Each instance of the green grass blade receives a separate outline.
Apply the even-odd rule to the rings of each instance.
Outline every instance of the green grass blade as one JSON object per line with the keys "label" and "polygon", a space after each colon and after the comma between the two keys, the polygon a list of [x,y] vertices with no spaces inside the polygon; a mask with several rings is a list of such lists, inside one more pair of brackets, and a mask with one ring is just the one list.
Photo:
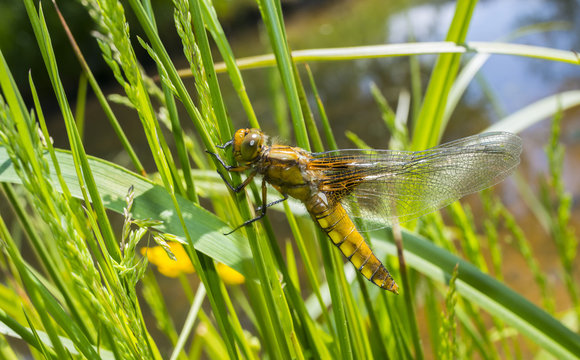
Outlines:
{"label": "green grass blade", "polygon": [[143,6],[137,0],[130,0],[129,3],[147,36],[151,44],[151,46],[158,58],[179,99],[181,100],[190,118],[193,122],[201,138],[205,148],[215,152],[214,142],[211,138],[201,115],[195,105],[178,73],[173,64],[154,26],[149,19]]}
{"label": "green grass blade", "polygon": [[[459,274],[456,282],[457,292],[467,299],[481,307],[491,314],[502,319],[540,346],[551,352],[555,357],[570,359],[575,358],[580,352],[580,336],[567,328],[560,322],[502,283],[483,273],[471,264],[460,258],[445,251],[420,236],[404,231],[405,255],[408,265],[429,277],[439,282],[446,282],[451,276],[455,264],[459,263]],[[386,238],[376,238],[372,239],[376,250],[386,250],[391,254],[395,253],[394,245],[386,242]]]}
{"label": "green grass blade", "polygon": [[290,228],[293,234],[303,262],[307,277],[314,294],[318,300],[323,316],[327,323],[330,323],[330,319],[320,292],[320,287],[319,282],[316,277],[316,270],[313,266],[309,256],[307,252],[305,243],[302,235],[300,232],[296,219],[292,213],[288,203],[284,201],[284,209],[289,221]]}
{"label": "green grass blade", "polygon": [[[17,320],[12,317],[6,312],[0,308],[0,333],[5,336],[17,338],[25,341],[28,345],[40,350],[42,349],[43,345],[42,343],[47,344],[51,344],[48,334],[37,332],[36,336],[32,333],[31,329],[25,327],[20,324]],[[56,356],[54,352],[50,351],[49,353],[52,357]],[[39,335],[42,336],[41,341],[38,340]]]}
{"label": "green grass blade", "polygon": [[231,81],[245,110],[251,127],[255,128],[259,128],[259,124],[252,105],[248,96],[242,76],[240,71],[236,64],[235,57],[224,32],[218,19],[212,4],[210,0],[202,0],[202,10],[205,23],[215,42],[224,60]]}
{"label": "green grass blade", "polygon": [[310,148],[305,125],[304,119],[301,108],[292,63],[293,60],[288,45],[282,16],[281,16],[279,4],[276,0],[258,0],[263,19],[267,30],[268,36],[274,52],[277,66],[280,73],[285,90],[287,99],[292,117],[297,146],[309,150]]}
{"label": "green grass blade", "polygon": [[372,299],[369,293],[365,279],[361,276],[357,276],[358,284],[361,290],[359,301],[363,302],[368,316],[369,328],[369,339],[370,343],[373,348],[373,352],[379,359],[388,359],[388,344],[382,340],[386,337],[382,330],[379,320],[378,313],[373,306]]}
{"label": "green grass blade", "polygon": [[406,290],[401,292],[404,299],[404,313],[405,311],[407,325],[410,331],[404,332],[410,336],[413,344],[415,358],[422,360],[424,357],[423,351],[419,337],[418,323],[416,314],[415,299],[414,294],[415,288],[411,285],[410,276],[404,255],[402,234],[400,225],[397,222],[391,229],[391,234],[397,247],[397,255],[399,259],[399,263],[400,267],[399,271],[401,280],[401,287]]}
{"label": "green grass blade", "polygon": [[[576,65],[580,64],[580,58],[576,52],[544,47],[518,44],[495,42],[472,42],[458,43],[446,41],[444,42],[432,42],[389,44],[352,47],[330,48],[323,48],[292,51],[292,58],[296,63],[332,61],[346,61],[364,59],[417,55],[479,53],[502,55],[511,55],[555,61]],[[261,55],[243,58],[238,58],[236,62],[241,70],[275,66],[275,56],[271,54]],[[217,63],[216,72],[224,72],[226,68],[224,63]],[[184,76],[191,75],[188,70],[179,72]]]}
{"label": "green grass blade", "polygon": [[[444,130],[442,126],[443,117],[447,101],[448,94],[454,81],[459,68],[460,58],[460,54],[442,54],[438,58],[430,79],[429,84],[418,117],[413,125],[412,150],[422,150],[435,146],[439,141],[441,135]],[[459,0],[456,4],[456,10],[447,35],[446,40],[458,43],[464,43],[473,11],[477,1],[469,0]]]}
{"label": "green grass blade", "polygon": [[206,294],[204,285],[201,283],[197,290],[195,298],[191,306],[184,325],[180,335],[171,355],[170,360],[177,360],[184,347],[186,342],[190,336],[193,328],[193,326]]}
{"label": "green grass blade", "polygon": [[322,256],[324,261],[324,266],[331,298],[333,309],[333,313],[335,320],[336,332],[337,336],[336,338],[338,354],[337,358],[346,359],[353,359],[353,352],[350,337],[350,331],[346,320],[345,307],[340,285],[340,277],[345,275],[338,273],[342,271],[342,267],[337,265],[336,256],[332,251],[330,244],[326,236],[321,230],[317,230],[318,243],[320,244]]}
{"label": "green grass blade", "polygon": [[58,15],[64,30],[73,48],[75,54],[83,71],[89,82],[93,91],[113,129],[131,159],[133,164],[139,173],[144,174],[145,170],[132,146],[126,136],[123,130],[100,87],[97,82],[81,51],[64,18],[61,13],[59,8],[55,1],[53,3]]}
{"label": "green grass blade", "polygon": [[506,131],[518,133],[540,121],[551,117],[559,111],[563,111],[580,105],[580,90],[572,90],[552,95],[547,97],[527,106],[508,116],[484,130],[484,132],[501,131]]}
{"label": "green grass blade", "polygon": [[308,102],[308,98],[297,67],[295,63],[292,62],[293,69],[300,103],[307,130],[312,146],[312,151],[316,152],[320,152],[324,151],[324,147],[319,133],[317,128],[312,111]]}
{"label": "green grass blade", "polygon": [[338,147],[329,121],[321,98],[320,97],[314,78],[309,66],[306,64],[305,66],[313,94],[316,100],[317,108],[322,124],[322,126],[329,150],[334,150],[338,149]]}
{"label": "green grass blade", "polygon": [[77,93],[77,97],[75,107],[75,118],[80,138],[83,139],[84,135],[85,121],[85,111],[87,96],[87,85],[88,81],[86,76],[83,74],[81,74],[79,81]]}
{"label": "green grass blade", "polygon": [[189,0],[189,10],[192,16],[192,21],[197,43],[199,50],[210,92],[210,99],[213,105],[213,109],[222,138],[227,138],[232,136],[233,127],[227,116],[224,102],[221,93],[219,85],[213,64],[214,64],[202,14],[201,1],[197,0]]}
{"label": "green grass blade", "polygon": [[276,125],[276,128],[279,136],[284,139],[290,139],[291,137],[292,125],[290,121],[290,115],[288,111],[286,98],[280,76],[276,68],[272,67],[267,69],[268,98],[273,114],[273,119]]}

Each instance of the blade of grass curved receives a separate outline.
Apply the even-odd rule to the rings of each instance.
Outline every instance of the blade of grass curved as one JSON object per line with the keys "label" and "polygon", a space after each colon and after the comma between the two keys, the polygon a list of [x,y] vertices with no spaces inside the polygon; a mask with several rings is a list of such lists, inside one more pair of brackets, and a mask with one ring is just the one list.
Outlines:
{"label": "blade of grass curved", "polygon": [[506,131],[518,133],[540,121],[549,118],[559,111],[563,111],[576,106],[580,106],[580,90],[572,90],[553,95],[540,100],[508,116],[484,130],[484,132],[501,131]]}
{"label": "blade of grass curved", "polygon": [[227,138],[232,135],[233,127],[227,116],[225,106],[213,64],[214,63],[205,26],[200,2],[189,0],[189,10],[192,17],[192,22],[197,44],[199,46],[200,56],[206,72],[206,76],[210,91],[210,98],[217,121],[220,134],[223,138]]}
{"label": "blade of grass curved", "polygon": [[[125,204],[125,196],[129,187],[134,186],[136,196],[132,212],[135,219],[154,219],[164,221],[157,229],[180,236],[184,236],[183,230],[176,215],[171,198],[164,188],[115,164],[99,159],[89,157],[89,164],[96,180],[97,188],[103,199],[104,206],[108,209],[122,214]],[[248,276],[242,265],[244,261],[250,261],[250,251],[247,243],[240,233],[236,233],[226,236],[222,234],[232,229],[212,213],[177,195],[177,200],[185,218],[188,230],[193,238],[195,248],[201,252],[227,265]],[[74,197],[82,198],[77,179],[71,154],[64,151],[56,151],[57,159],[61,167],[62,174]],[[21,183],[20,179],[14,171],[13,166],[4,148],[0,146],[0,182]],[[54,181],[55,186],[60,190],[58,181]],[[47,160],[50,165],[53,174],[51,161]]]}
{"label": "blade of grass curved", "polygon": [[326,141],[328,145],[328,150],[334,150],[338,149],[335,138],[330,125],[322,100],[320,96],[312,73],[308,64],[305,64],[305,68],[308,76],[312,92],[312,94],[316,100],[318,114],[320,118]]}
{"label": "blade of grass curved", "polygon": [[235,62],[235,57],[227,39],[224,31],[219,21],[212,3],[208,0],[205,0],[201,2],[205,25],[206,25],[214,40],[216,45],[220,52],[224,61],[227,65],[227,69],[230,79],[246,113],[251,127],[255,128],[259,128],[259,124],[255,113],[247,93],[245,85],[240,71]]}
{"label": "blade of grass curved", "polygon": [[[292,58],[296,63],[327,61],[339,61],[414,55],[426,55],[450,53],[486,53],[500,55],[512,55],[556,61],[579,65],[580,57],[576,52],[536,46],[518,44],[491,42],[466,42],[462,44],[446,41],[448,42],[427,42],[374,45],[368,46],[295,50],[291,52]],[[251,69],[273,66],[277,63],[273,54],[266,54],[250,57],[238,58],[236,62],[240,70]],[[215,65],[217,73],[226,71],[225,63],[218,63]],[[185,77],[192,74],[187,70],[182,70],[178,72],[180,76]]]}
{"label": "blade of grass curved", "polygon": [[126,136],[124,131],[114,113],[110,105],[95,78],[69,27],[56,2],[52,2],[54,7],[66,34],[84,74],[88,80],[94,93],[111,125],[114,131],[131,160],[133,164],[140,173],[144,174],[145,170],[133,148]]}

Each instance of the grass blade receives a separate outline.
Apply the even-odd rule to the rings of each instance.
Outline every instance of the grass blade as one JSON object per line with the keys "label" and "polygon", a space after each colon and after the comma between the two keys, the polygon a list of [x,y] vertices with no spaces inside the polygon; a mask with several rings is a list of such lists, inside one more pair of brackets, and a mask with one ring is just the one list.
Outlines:
{"label": "grass blade", "polygon": [[[449,92],[454,82],[459,68],[460,54],[442,54],[438,58],[430,79],[429,84],[418,117],[413,125],[412,150],[423,150],[437,145],[444,130],[442,122]],[[446,40],[458,43],[464,43],[469,25],[475,5],[478,1],[466,0],[459,0],[456,4],[456,10],[447,35]]]}
{"label": "grass blade", "polygon": [[[361,59],[379,58],[401,56],[437,54],[448,54],[481,53],[501,55],[513,55],[569,63],[575,65],[580,64],[580,58],[576,52],[544,47],[518,44],[495,42],[468,42],[460,43],[445,41],[441,42],[406,43],[334,48],[323,48],[303,50],[295,50],[291,52],[292,58],[296,63],[331,61],[347,61]],[[238,58],[236,62],[241,70],[275,66],[275,57],[272,53],[250,57]],[[224,72],[226,68],[224,63],[217,63],[216,72]],[[191,73],[187,70],[179,72],[183,77]]]}
{"label": "grass blade", "polygon": [[[483,273],[470,263],[447,252],[418,235],[403,231],[407,264],[427,276],[439,282],[447,282],[451,277],[455,264],[459,264],[459,270],[456,282],[457,292],[467,299],[481,307],[491,314],[502,319],[558,358],[574,359],[580,352],[580,336],[564,326],[563,324],[529,301],[503,284]],[[394,245],[387,242],[385,238],[372,237],[375,248],[393,254],[395,250]]]}

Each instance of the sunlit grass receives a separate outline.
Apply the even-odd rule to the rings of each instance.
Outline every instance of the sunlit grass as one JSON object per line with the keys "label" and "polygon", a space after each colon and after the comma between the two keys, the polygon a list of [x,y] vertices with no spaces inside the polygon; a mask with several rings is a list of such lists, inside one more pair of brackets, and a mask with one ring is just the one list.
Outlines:
{"label": "sunlit grass", "polygon": [[[259,127],[240,69],[264,66],[276,67],[291,117],[275,119],[281,134],[292,128],[296,138],[290,142],[315,152],[336,148],[332,126],[316,89],[316,74],[304,69],[301,62],[366,59],[381,56],[440,54],[424,99],[411,99],[403,93],[397,108],[391,108],[377,89],[372,90],[388,130],[392,133],[391,147],[420,149],[437,144],[454,104],[465,88],[456,82],[460,67],[460,55],[466,52],[499,53],[578,63],[577,53],[504,43],[463,43],[475,2],[459,1],[446,43],[414,43],[342,49],[291,50],[287,43],[280,3],[269,0],[258,1],[272,55],[236,60],[210,1],[175,0],[175,23],[196,89],[190,94],[162,43],[149,4],[128,0],[128,8],[113,0],[86,2],[87,18],[94,21],[102,56],[126,94],[118,100],[136,109],[151,152],[140,156],[153,158],[157,171],[148,179],[103,160],[87,157],[81,138],[84,97],[77,98],[75,116],[58,75],[58,67],[42,12],[30,0],[24,1],[64,119],[71,152],[53,149],[32,78],[29,84],[14,84],[6,61],[0,56],[0,179],[5,198],[19,222],[9,225],[0,217],[0,237],[4,256],[0,266],[7,280],[0,286],[0,333],[10,341],[0,341],[0,358],[17,359],[23,341],[34,358],[67,358],[71,354],[89,358],[316,358],[462,358],[476,356],[486,359],[522,357],[522,347],[533,354],[545,350],[557,358],[573,358],[580,354],[580,337],[576,334],[580,322],[579,289],[571,274],[576,261],[577,241],[570,225],[571,197],[562,185],[563,149],[559,143],[559,112],[580,104],[578,90],[543,99],[497,123],[494,128],[518,132],[547,117],[553,117],[552,138],[546,149],[550,167],[548,185],[537,195],[521,184],[517,186],[523,198],[556,243],[567,294],[571,300],[576,328],[566,327],[554,310],[555,297],[520,226],[492,192],[485,192],[483,228],[477,227],[469,209],[455,202],[448,210],[451,220],[446,225],[438,213],[426,216],[402,230],[404,269],[390,232],[372,232],[369,241],[398,280],[406,273],[401,296],[381,291],[361,278],[306,215],[301,205],[291,200],[271,210],[285,212],[297,251],[277,237],[267,218],[225,237],[224,232],[254,216],[254,204],[260,204],[260,183],[251,183],[246,194],[231,195],[214,169],[237,185],[243,178],[226,172],[203,153],[232,138],[233,131],[215,71],[226,71],[252,127]],[[503,284],[501,249],[508,236],[527,262],[520,271],[530,273],[541,293],[543,310]],[[84,73],[138,173],[146,174],[100,88],[85,63]],[[175,318],[171,299],[161,292],[155,272],[178,278],[181,294],[192,305],[185,321]],[[146,77],[135,54],[135,46],[142,46],[156,63],[159,83]],[[132,11],[145,35],[136,45],[124,17],[126,12]],[[33,114],[20,97],[19,88],[30,85],[35,96]],[[425,312],[429,339],[422,338],[415,321],[417,311]],[[110,225],[108,210],[124,215],[123,231]],[[225,65],[214,65],[209,38],[216,44]],[[465,71],[460,77],[461,84],[469,83],[477,71]],[[211,212],[199,205],[200,196],[211,202]],[[410,102],[423,102],[420,112],[410,110]],[[22,255],[32,247],[35,265]],[[195,128],[195,137],[182,130],[185,123]],[[309,108],[309,93],[317,99],[317,109]],[[364,140],[351,133],[351,139],[363,148]],[[415,114],[408,121],[414,131],[409,137],[406,114]],[[178,102],[186,109],[187,117],[179,116]],[[152,322],[143,320],[144,307],[152,316]],[[299,74],[306,71],[309,83],[302,83]],[[218,151],[231,164],[231,153]],[[432,354],[425,354],[425,343],[431,343]],[[168,340],[171,351],[158,347]],[[154,337],[153,327],[159,329],[163,337]],[[269,189],[269,199],[275,198],[275,190]],[[158,267],[147,267],[147,258]]]}

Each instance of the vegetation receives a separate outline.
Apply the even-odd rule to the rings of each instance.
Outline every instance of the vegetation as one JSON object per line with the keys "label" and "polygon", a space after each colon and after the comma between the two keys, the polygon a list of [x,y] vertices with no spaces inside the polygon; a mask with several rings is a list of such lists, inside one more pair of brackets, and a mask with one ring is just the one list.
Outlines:
{"label": "vegetation", "polygon": [[[86,0],[82,3],[96,27],[99,51],[126,94],[115,98],[137,111],[152,154],[137,155],[81,53],[76,49],[83,72],[82,86],[91,86],[132,163],[135,172],[87,155],[82,140],[85,94],[82,90],[73,107],[59,78],[59,68],[42,8],[30,0],[23,0],[65,124],[71,151],[53,148],[32,75],[28,84],[35,103],[31,110],[23,101],[19,90],[28,85],[15,83],[5,59],[0,52],[0,179],[4,197],[13,210],[0,218],[2,284],[0,288],[0,358],[20,359],[23,341],[34,358],[238,358],[471,358],[527,358],[529,354],[549,354],[556,358],[576,358],[580,352],[580,296],[573,272],[577,264],[577,240],[570,224],[571,197],[562,184],[563,148],[558,142],[561,112],[580,103],[580,91],[565,92],[535,103],[495,125],[496,129],[519,131],[544,118],[553,116],[552,137],[546,148],[551,172],[539,196],[521,178],[517,184],[522,197],[556,244],[561,262],[560,272],[572,307],[556,314],[554,294],[519,224],[490,190],[480,195],[486,211],[482,229],[477,227],[469,209],[457,203],[450,206],[451,224],[445,224],[439,213],[426,216],[401,231],[404,250],[398,253],[391,231],[370,232],[373,248],[400,282],[401,296],[382,291],[358,276],[295,202],[289,201],[274,209],[285,212],[297,248],[276,238],[268,218],[226,236],[222,234],[252,216],[260,197],[259,185],[252,183],[248,192],[237,196],[229,193],[214,169],[224,172],[203,150],[221,153],[232,164],[232,155],[215,147],[232,138],[234,128],[227,113],[215,71],[226,71],[252,128],[260,125],[248,96],[240,69],[276,66],[291,120],[277,119],[280,135],[292,127],[297,146],[314,151],[336,148],[333,131],[319,96],[316,109],[310,109],[305,94],[317,94],[315,78],[303,62],[340,60],[439,53],[424,97],[417,85],[412,94],[417,111],[411,121],[412,137],[378,91],[373,92],[393,137],[391,145],[420,150],[437,144],[458,99],[490,53],[510,54],[580,64],[574,52],[502,43],[464,43],[476,1],[459,0],[446,42],[393,45],[290,53],[279,1],[257,0],[273,55],[236,60],[209,0],[174,0],[176,28],[195,83],[195,95],[189,92],[162,43],[149,1]],[[524,258],[542,297],[542,309],[502,283],[502,245],[509,238]],[[147,259],[157,264],[164,274],[178,277],[191,307],[183,325],[172,311],[172,298],[163,294]],[[135,54],[136,47],[143,47],[157,66],[159,82],[146,76]],[[134,15],[145,36],[134,41],[124,13]],[[147,174],[140,158],[152,156],[157,173]],[[215,67],[209,40],[216,44],[224,63]],[[113,227],[110,211],[123,215],[123,229]],[[421,332],[416,313],[424,312],[428,337]],[[460,71],[462,52],[477,53]],[[200,281],[194,289],[186,275],[194,270]],[[232,183],[241,183],[240,175],[222,173]],[[211,212],[200,204],[200,197],[211,201]],[[411,62],[414,80],[420,79],[416,66]],[[196,136],[186,130],[190,121]],[[187,114],[179,115],[178,102]],[[159,246],[143,249],[153,241]],[[432,353],[424,353],[428,341]],[[153,314],[146,322],[144,313]]]}

